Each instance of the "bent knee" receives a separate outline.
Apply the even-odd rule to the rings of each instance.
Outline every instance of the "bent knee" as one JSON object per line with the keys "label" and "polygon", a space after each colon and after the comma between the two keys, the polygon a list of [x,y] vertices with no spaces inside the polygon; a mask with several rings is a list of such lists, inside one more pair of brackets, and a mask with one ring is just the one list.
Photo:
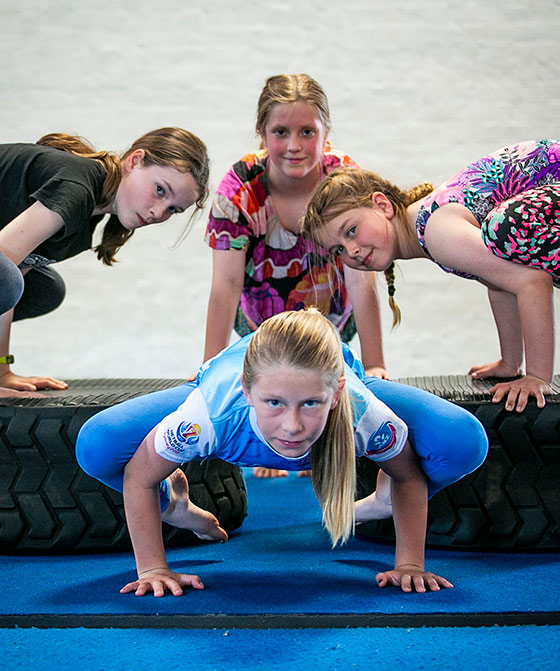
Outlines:
{"label": "bent knee", "polygon": [[16,306],[23,294],[24,288],[24,279],[22,274],[18,267],[9,259],[4,254],[0,253],[0,284],[2,288],[0,295],[0,314],[7,312]]}
{"label": "bent knee", "polygon": [[114,442],[114,434],[110,427],[103,419],[103,412],[95,415],[85,422],[78,434],[75,449],[75,454],[78,464],[83,471],[94,478],[102,480],[114,467],[114,462],[111,457],[112,453],[110,447]]}
{"label": "bent knee", "polygon": [[465,410],[461,416],[456,422],[454,428],[453,448],[461,464],[462,469],[465,474],[469,473],[477,469],[484,461],[488,453],[489,445],[488,437],[483,425],[473,414]]}

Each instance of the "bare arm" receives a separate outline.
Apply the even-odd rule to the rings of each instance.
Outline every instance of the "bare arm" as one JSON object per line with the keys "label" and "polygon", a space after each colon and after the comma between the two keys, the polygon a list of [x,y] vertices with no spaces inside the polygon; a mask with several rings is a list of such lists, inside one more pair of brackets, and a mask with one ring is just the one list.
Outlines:
{"label": "bare arm", "polygon": [[381,322],[376,280],[376,273],[365,272],[345,267],[344,272],[345,283],[353,308],[357,331],[360,340],[361,358],[367,374],[385,379],[388,379],[383,353]]}
{"label": "bare arm", "polygon": [[[36,202],[20,214],[0,231],[0,251],[18,266],[38,245],[53,235],[62,227],[63,221],[59,215],[48,209],[39,202]],[[11,389],[25,391],[34,391],[43,388],[63,389],[67,387],[66,383],[49,377],[22,377],[12,372],[8,364],[0,364],[0,385]],[[4,356],[10,353],[10,333],[14,310],[10,311],[0,316],[0,355]]]}
{"label": "bare arm", "polygon": [[516,295],[488,285],[488,295],[498,333],[501,356],[501,360],[488,364],[473,366],[468,373],[474,378],[481,379],[492,377],[514,377],[521,374],[524,354],[523,340]]}
{"label": "bare arm", "polygon": [[533,274],[526,276],[524,285],[519,287],[517,298],[523,341],[525,345],[526,375],[521,379],[498,383],[490,389],[494,393],[493,402],[505,400],[505,409],[523,411],[530,396],[535,396],[538,407],[545,407],[545,394],[550,393],[554,361],[554,314],[552,278],[546,273],[532,268],[526,268]]}
{"label": "bare arm", "polygon": [[246,256],[245,251],[231,250],[213,250],[212,256],[213,262],[213,274],[207,314],[204,361],[214,356],[226,347],[229,343],[234,324],[236,311],[240,300],[244,279]]}
{"label": "bare arm", "polygon": [[62,228],[63,221],[60,216],[37,201],[14,219],[0,231],[0,250],[17,265],[23,261],[37,246],[49,238]]}
{"label": "bare arm", "polygon": [[123,495],[126,517],[137,566],[138,580],[129,583],[122,588],[123,593],[134,591],[139,596],[153,590],[154,596],[162,596],[167,588],[176,596],[182,594],[182,587],[189,585],[199,589],[203,588],[200,578],[196,576],[175,573],[168,568],[163,542],[159,494],[159,483],[166,478],[177,468],[177,464],[162,458],[154,451],[154,437],[157,429],[153,429],[143,441],[125,468],[123,490]]}
{"label": "bare arm", "polygon": [[[506,351],[502,351],[502,359],[518,354],[520,337],[523,342],[526,360],[526,377],[510,382],[497,384],[492,388],[495,402],[507,396],[506,408],[523,410],[529,396],[536,396],[539,407],[544,405],[544,394],[550,392],[554,361],[554,326],[551,276],[543,271],[497,257],[490,252],[483,243],[478,227],[472,223],[472,217],[464,207],[456,205],[446,205],[432,215],[426,229],[426,241],[433,257],[444,265],[476,275],[493,288],[511,294],[515,299],[504,297],[494,307],[498,327],[515,326],[517,320],[519,332],[507,335],[500,332],[500,344],[506,347]],[[490,297],[496,301],[497,293]]]}
{"label": "bare arm", "polygon": [[441,587],[453,587],[448,581],[425,570],[424,565],[424,555],[427,520],[427,486],[425,476],[417,462],[416,457],[408,440],[403,450],[397,457],[380,464],[381,468],[391,477],[392,483],[391,491],[396,539],[395,564],[394,570],[377,574],[376,579],[379,586],[383,587],[389,584],[400,585],[403,591],[412,591],[425,592],[427,587],[432,590],[437,590]]}

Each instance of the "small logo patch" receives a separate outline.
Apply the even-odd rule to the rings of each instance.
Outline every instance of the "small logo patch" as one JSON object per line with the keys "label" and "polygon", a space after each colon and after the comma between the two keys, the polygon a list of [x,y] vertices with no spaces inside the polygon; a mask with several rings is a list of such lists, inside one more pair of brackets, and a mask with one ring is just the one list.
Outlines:
{"label": "small logo patch", "polygon": [[200,437],[201,429],[199,425],[195,423],[187,422],[182,422],[179,426],[177,430],[178,438],[183,441],[190,445],[194,445],[198,443]]}
{"label": "small logo patch", "polygon": [[378,455],[388,451],[395,445],[397,435],[395,427],[390,421],[386,421],[381,425],[373,436],[369,440],[365,453],[367,456]]}

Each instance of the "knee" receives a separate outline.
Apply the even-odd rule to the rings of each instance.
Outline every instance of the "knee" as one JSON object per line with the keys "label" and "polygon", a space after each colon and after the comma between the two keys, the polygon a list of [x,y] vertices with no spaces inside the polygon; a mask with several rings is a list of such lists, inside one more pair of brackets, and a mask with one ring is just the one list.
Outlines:
{"label": "knee", "polygon": [[487,434],[481,422],[471,413],[465,410],[455,421],[453,434],[454,436],[453,444],[454,452],[461,465],[461,469],[465,475],[477,469],[484,461],[488,453],[489,444]]}
{"label": "knee", "polygon": [[417,431],[411,441],[420,459],[422,468],[428,479],[429,493],[430,497],[443,488],[457,481],[476,470],[484,461],[488,452],[488,437],[482,424],[473,414],[458,406],[447,407],[447,412],[443,422],[441,416],[435,427],[429,428],[425,434],[419,435]]}
{"label": "knee", "polygon": [[38,317],[53,311],[60,306],[66,296],[66,289],[64,281],[60,275],[49,266],[45,267],[33,268],[25,275],[23,295],[14,312],[14,321]]}
{"label": "knee", "polygon": [[44,296],[44,303],[43,301],[44,309],[42,314],[46,314],[53,311],[59,307],[65,299],[66,293],[66,286],[62,277],[58,273],[51,275],[51,281],[48,294]]}
{"label": "knee", "polygon": [[0,253],[0,285],[2,288],[0,292],[0,314],[3,314],[15,307],[21,298],[24,290],[24,279],[22,274],[18,267],[9,259],[4,254]]}
{"label": "knee", "polygon": [[111,445],[111,432],[102,418],[103,413],[98,413],[85,422],[78,433],[75,449],[75,454],[77,462],[80,467],[85,473],[94,478],[102,480],[109,465],[107,445]]}

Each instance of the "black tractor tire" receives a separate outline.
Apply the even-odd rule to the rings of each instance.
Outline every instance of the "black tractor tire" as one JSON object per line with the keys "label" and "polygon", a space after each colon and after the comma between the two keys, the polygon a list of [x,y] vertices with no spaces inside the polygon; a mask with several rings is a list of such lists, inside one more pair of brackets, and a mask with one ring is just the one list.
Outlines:
{"label": "black tractor tire", "polygon": [[[541,410],[533,399],[522,413],[505,411],[503,403],[492,403],[489,390],[493,383],[486,381],[474,381],[465,376],[403,378],[397,381],[426,390],[455,403],[471,412],[481,421],[488,435],[490,447],[487,459],[479,469],[438,493],[428,503],[427,545],[492,550],[558,550],[560,544],[560,375],[553,378],[553,392]],[[370,459],[360,458],[358,465],[358,498],[363,498],[374,490],[378,468]],[[356,527],[356,534],[390,540],[394,540],[394,528],[392,520],[366,522]]]}
{"label": "black tractor tire", "polygon": [[[127,399],[181,384],[180,380],[120,379],[101,379],[97,380],[69,380],[69,389],[62,392],[48,391],[45,398],[17,399],[0,399],[0,553],[67,553],[127,550],[131,548],[124,513],[122,495],[83,473],[75,460],[75,443],[79,430],[85,421],[101,410]],[[203,462],[191,462],[182,467],[189,481],[191,499],[199,506],[214,513],[228,533],[240,527],[247,512],[247,497],[242,471],[237,467],[217,459]],[[189,545],[200,541],[192,532],[175,528],[163,524],[165,545]]]}

